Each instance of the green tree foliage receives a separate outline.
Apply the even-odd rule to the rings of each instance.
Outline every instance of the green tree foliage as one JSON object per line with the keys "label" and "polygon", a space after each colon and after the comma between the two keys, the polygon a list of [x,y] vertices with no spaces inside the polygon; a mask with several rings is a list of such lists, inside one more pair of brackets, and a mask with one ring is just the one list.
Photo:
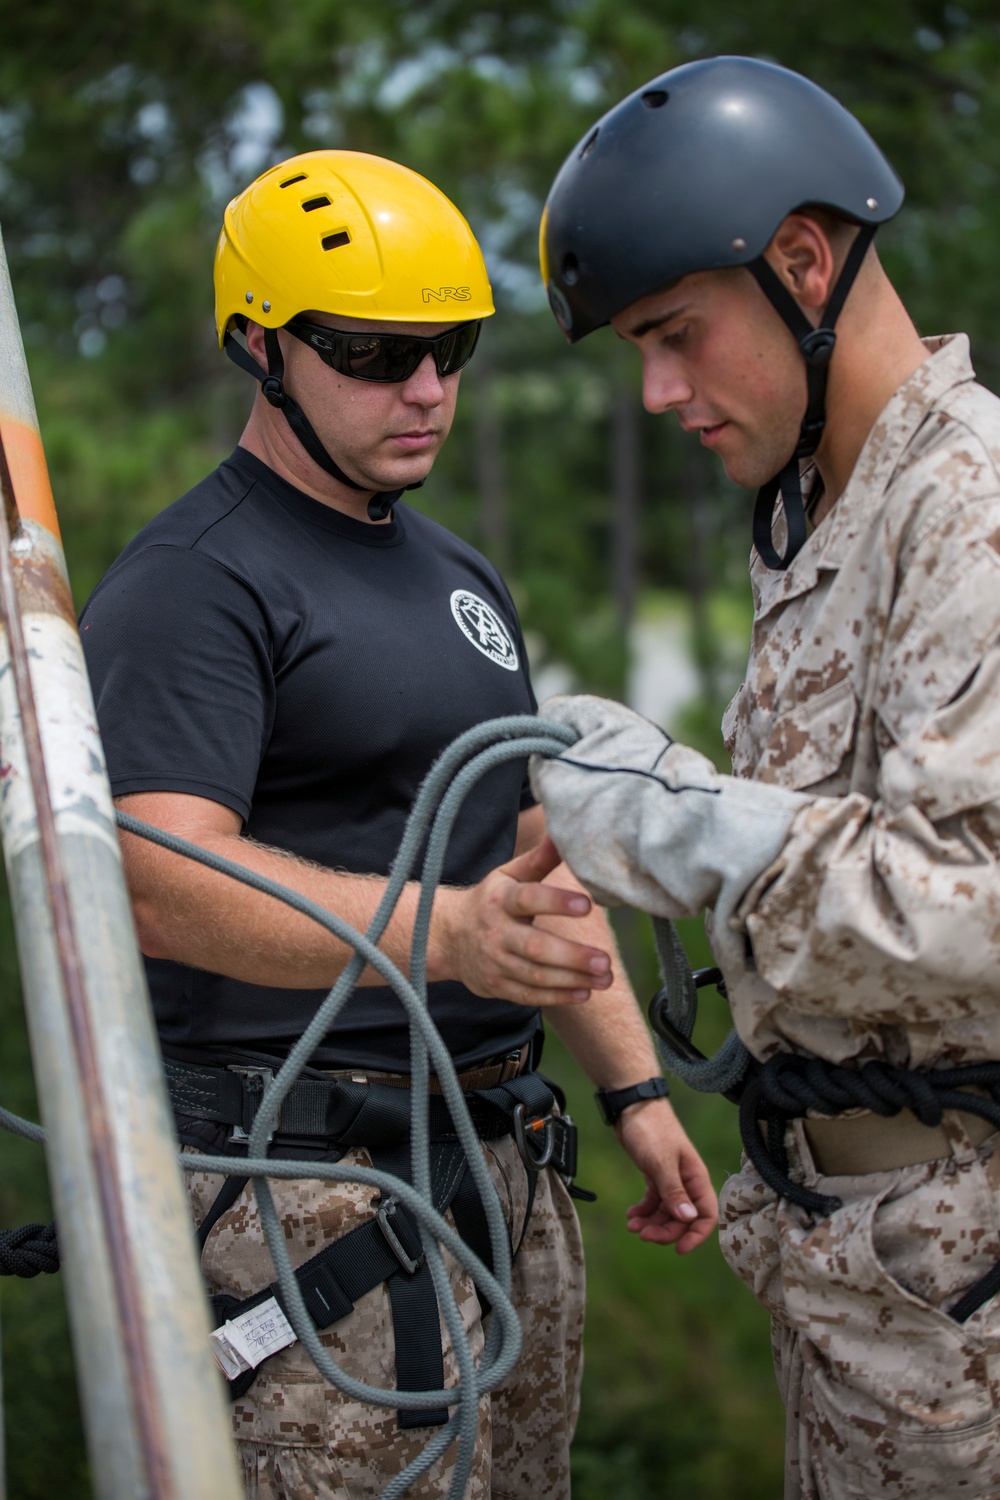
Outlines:
{"label": "green tree foliage", "polygon": [[[392,155],[438,182],[461,205],[486,247],[499,308],[467,377],[455,433],[419,503],[503,562],[539,654],[570,665],[582,687],[622,692],[627,664],[622,605],[612,582],[621,530],[609,497],[621,492],[623,454],[611,436],[623,389],[638,403],[638,368],[606,332],[570,351],[547,313],[536,270],[537,224],[546,191],[563,158],[602,110],[664,68],[723,51],[765,56],[808,74],[853,108],[889,155],[909,188],[905,212],[879,235],[884,260],[924,332],[967,327],[986,383],[1000,381],[1000,306],[992,274],[1000,241],[1000,28],[993,0],[900,0],[808,7],[785,0],[707,0],[695,9],[676,0],[438,0],[292,0],[92,0],[0,0],[0,212],[77,599],[81,602],[135,529],[223,457],[237,438],[252,389],[214,347],[210,263],[224,202],[266,165],[298,150],[334,145]],[[576,1464],[578,1497],[773,1495],[779,1485],[780,1421],[760,1314],[709,1249],[682,1263],[625,1239],[620,1210],[637,1195],[577,1079],[575,1112],[587,1126],[583,1174],[601,1188],[602,1204],[585,1212],[591,1267],[589,1367]],[[713,591],[743,589],[750,503],[668,421],[636,414],[639,583],[689,592],[707,695],[686,724],[713,750],[722,680]],[[87,1494],[57,1281],[3,1288],[11,1500]],[[0,985],[0,1078],[4,1103],[29,1107],[30,1087],[9,934],[5,929]],[[37,1154],[3,1139],[0,1210],[7,1225],[46,1212]],[[732,1112],[716,1100],[683,1101],[719,1179],[738,1159]],[[647,943],[623,930],[641,994],[655,982]]]}

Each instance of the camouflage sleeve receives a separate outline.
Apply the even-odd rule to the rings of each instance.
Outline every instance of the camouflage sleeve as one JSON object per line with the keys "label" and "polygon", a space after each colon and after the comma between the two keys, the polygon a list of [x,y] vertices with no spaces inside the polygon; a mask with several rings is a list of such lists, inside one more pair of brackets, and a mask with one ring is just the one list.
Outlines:
{"label": "camouflage sleeve", "polygon": [[797,814],[780,855],[748,891],[737,915],[749,934],[758,973],[799,1013],[918,1025],[963,1020],[971,1022],[997,1011],[1000,984],[1000,498],[993,496],[934,511],[912,541],[887,620],[871,706],[880,760],[874,796],[815,797]]}

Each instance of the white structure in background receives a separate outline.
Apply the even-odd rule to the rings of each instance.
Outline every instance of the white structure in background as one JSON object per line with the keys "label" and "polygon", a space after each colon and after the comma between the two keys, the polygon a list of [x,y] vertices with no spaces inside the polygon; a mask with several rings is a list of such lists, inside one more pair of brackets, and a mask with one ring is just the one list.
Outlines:
{"label": "white structure in background", "polygon": [[[680,710],[699,696],[700,686],[697,671],[690,652],[690,626],[683,613],[657,613],[636,621],[631,634],[631,664],[627,693],[628,705],[671,732],[676,732]],[[578,690],[574,674],[563,663],[549,662],[532,670],[533,685],[540,704],[549,696]],[[537,658],[542,644],[536,636],[527,640],[529,658]]]}
{"label": "white structure in background", "polygon": [[676,733],[679,714],[686,705],[698,697],[701,689],[697,670],[690,651],[690,625],[685,618],[659,615],[653,618],[636,620],[631,633],[631,662],[626,699],[630,706],[671,733]]}

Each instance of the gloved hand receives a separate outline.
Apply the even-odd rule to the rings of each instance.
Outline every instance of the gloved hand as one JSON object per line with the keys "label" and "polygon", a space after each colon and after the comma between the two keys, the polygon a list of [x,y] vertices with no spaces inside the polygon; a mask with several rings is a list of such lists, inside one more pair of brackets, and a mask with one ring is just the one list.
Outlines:
{"label": "gloved hand", "polygon": [[530,758],[531,786],[543,805],[550,834],[570,869],[602,905],[625,905],[671,919],[694,916],[709,907],[715,911],[714,931],[721,934],[750,884],[773,863],[785,841],[793,819],[809,799],[784,788],[720,775],[702,754],[675,742],[654,724],[616,702],[584,695],[549,698],[539,709],[539,718],[573,726],[583,737],[557,759]]}

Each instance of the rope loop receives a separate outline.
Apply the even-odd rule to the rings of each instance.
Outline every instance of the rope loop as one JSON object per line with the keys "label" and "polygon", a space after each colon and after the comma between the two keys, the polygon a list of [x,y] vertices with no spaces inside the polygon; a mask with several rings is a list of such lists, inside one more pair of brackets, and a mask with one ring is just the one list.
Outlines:
{"label": "rope loop", "polygon": [[14,1229],[0,1231],[0,1275],[12,1275],[24,1278],[31,1278],[41,1273],[51,1274],[59,1270],[60,1265],[55,1224],[30,1223]]}

